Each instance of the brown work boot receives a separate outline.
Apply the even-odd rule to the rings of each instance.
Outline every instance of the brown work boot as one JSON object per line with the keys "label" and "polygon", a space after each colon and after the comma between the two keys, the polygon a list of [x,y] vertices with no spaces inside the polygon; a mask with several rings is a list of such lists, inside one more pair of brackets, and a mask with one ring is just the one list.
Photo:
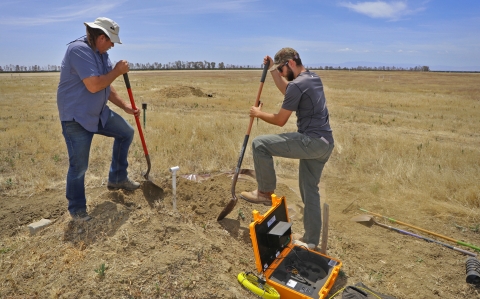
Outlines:
{"label": "brown work boot", "polygon": [[303,240],[303,235],[298,233],[293,233],[292,236],[293,240],[297,240],[301,242],[305,242]]}
{"label": "brown work boot", "polygon": [[129,191],[133,191],[139,188],[140,187],[140,183],[134,181],[127,177],[124,181],[117,183],[113,183],[109,181],[107,185],[108,190],[112,191],[114,190],[123,189]]}
{"label": "brown work boot", "polygon": [[273,194],[273,190],[272,192],[264,192],[256,190],[255,191],[247,192],[248,191],[241,192],[241,196],[240,197],[249,202],[256,204],[263,204],[269,207],[272,203],[271,196]]}
{"label": "brown work boot", "polygon": [[307,244],[304,240],[302,235],[297,233],[293,233],[292,236],[292,243],[299,246],[314,250],[315,251],[320,252],[320,248],[314,244],[311,243]]}

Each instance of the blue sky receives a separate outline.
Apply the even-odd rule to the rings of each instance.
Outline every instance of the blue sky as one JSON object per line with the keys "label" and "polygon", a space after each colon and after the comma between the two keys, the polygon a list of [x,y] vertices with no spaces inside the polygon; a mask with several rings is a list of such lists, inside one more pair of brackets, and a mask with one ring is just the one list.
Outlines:
{"label": "blue sky", "polygon": [[350,62],[372,63],[389,66],[416,65],[427,65],[433,69],[480,70],[480,0],[357,1],[329,0],[292,1],[276,0],[165,0],[157,1],[105,0],[87,1],[45,0],[40,1],[2,0],[0,4],[0,65],[12,64],[45,66],[49,64],[60,65],[67,43],[85,34],[84,22],[91,22],[101,16],[109,17],[120,25],[120,36],[123,44],[117,45],[109,51],[112,62],[122,59],[143,63],[185,61],[204,61],[240,65],[260,65],[264,56],[268,54],[272,56],[282,47],[293,47],[298,51],[305,65],[332,65]]}

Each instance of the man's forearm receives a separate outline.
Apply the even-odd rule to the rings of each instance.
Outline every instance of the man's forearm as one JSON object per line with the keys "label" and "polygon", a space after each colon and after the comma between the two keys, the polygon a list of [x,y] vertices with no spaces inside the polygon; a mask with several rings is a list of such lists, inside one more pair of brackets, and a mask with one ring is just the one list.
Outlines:
{"label": "man's forearm", "polygon": [[275,119],[274,115],[269,113],[263,112],[259,112],[259,113],[257,117],[266,122],[272,124],[276,125],[275,120]]}
{"label": "man's forearm", "polygon": [[274,81],[275,84],[279,90],[282,94],[285,94],[287,85],[288,85],[288,81],[280,75],[280,73],[275,69],[270,72]]}
{"label": "man's forearm", "polygon": [[261,111],[258,115],[257,117],[268,123],[278,126],[283,127],[286,123],[288,121],[288,117],[287,116],[282,114],[281,112],[277,114],[266,113],[266,112]]}
{"label": "man's forearm", "polygon": [[86,87],[91,93],[95,93],[104,89],[111,85],[112,82],[121,74],[118,70],[114,69],[112,71],[104,75],[96,76],[89,77],[84,79],[83,81]]}
{"label": "man's forearm", "polygon": [[110,88],[111,90],[108,100],[117,106],[122,109],[124,109],[128,107],[128,104],[120,98],[120,97],[112,85]]}

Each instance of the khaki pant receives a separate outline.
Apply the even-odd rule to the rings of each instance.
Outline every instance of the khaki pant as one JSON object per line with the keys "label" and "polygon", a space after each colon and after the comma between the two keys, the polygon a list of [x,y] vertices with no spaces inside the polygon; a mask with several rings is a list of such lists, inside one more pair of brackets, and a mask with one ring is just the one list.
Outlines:
{"label": "khaki pant", "polygon": [[267,135],[262,135],[255,138],[252,143],[252,147],[254,164],[258,186],[258,190],[267,192],[276,190],[276,176],[273,159],[274,156],[295,159],[299,159],[299,187],[302,200],[304,204],[304,225],[305,233],[303,237],[305,243],[319,244],[322,221],[321,220],[321,212],[319,186],[321,175],[325,164],[328,160],[335,145],[329,143],[325,138],[313,138],[297,132]]}

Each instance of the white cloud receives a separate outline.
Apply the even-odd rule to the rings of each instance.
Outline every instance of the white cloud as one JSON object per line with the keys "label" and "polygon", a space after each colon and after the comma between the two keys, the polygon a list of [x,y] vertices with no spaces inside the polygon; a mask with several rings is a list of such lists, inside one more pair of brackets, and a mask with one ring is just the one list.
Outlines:
{"label": "white cloud", "polygon": [[346,52],[353,51],[353,50],[349,48],[345,48],[343,49],[339,49],[338,52]]}
{"label": "white cloud", "polygon": [[408,9],[407,3],[404,1],[387,2],[383,1],[377,1],[373,2],[359,2],[355,4],[350,2],[346,3],[339,4],[344,7],[348,8],[354,11],[368,16],[372,18],[376,18],[397,19],[401,16],[406,15],[412,13],[412,11]]}
{"label": "white cloud", "polygon": [[94,6],[87,6],[84,4],[79,4],[57,8],[54,13],[47,15],[31,17],[12,17],[0,19],[0,24],[10,26],[37,26],[52,23],[65,22],[81,18],[89,17],[93,14],[101,14],[110,11],[125,1],[118,1],[114,3],[108,3],[104,1],[99,3]]}

